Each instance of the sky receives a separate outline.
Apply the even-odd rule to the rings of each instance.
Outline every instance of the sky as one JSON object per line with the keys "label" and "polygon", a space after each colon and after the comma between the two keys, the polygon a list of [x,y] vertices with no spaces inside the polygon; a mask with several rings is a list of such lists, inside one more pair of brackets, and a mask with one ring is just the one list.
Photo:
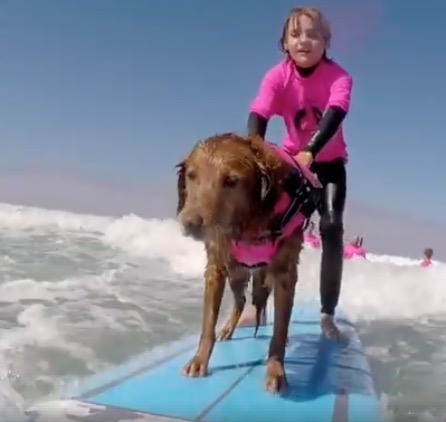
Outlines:
{"label": "sky", "polygon": [[[145,216],[167,216],[173,214],[175,206],[175,165],[196,141],[218,132],[234,131],[245,132],[249,104],[265,71],[282,58],[277,43],[286,14],[297,3],[285,0],[240,1],[82,0],[2,0],[0,6],[0,201],[104,214],[135,212]],[[310,3],[325,12],[332,26],[333,38],[329,55],[352,74],[354,82],[351,110],[345,124],[350,160],[348,166],[348,230],[362,232],[372,245],[379,244],[393,250],[412,243],[411,250],[418,251],[429,244],[440,247],[446,234],[446,196],[442,180],[446,181],[446,146],[442,124],[446,123],[446,95],[444,47],[446,2],[431,0],[426,8],[421,1],[383,0],[321,0]],[[271,141],[280,142],[283,132],[281,121],[274,118],[267,134]]]}

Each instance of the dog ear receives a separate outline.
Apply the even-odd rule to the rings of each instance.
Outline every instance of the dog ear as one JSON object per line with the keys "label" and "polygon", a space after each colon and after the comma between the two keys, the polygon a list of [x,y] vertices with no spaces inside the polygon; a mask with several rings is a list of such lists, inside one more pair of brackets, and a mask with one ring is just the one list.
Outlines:
{"label": "dog ear", "polygon": [[183,161],[178,164],[174,167],[177,169],[177,193],[178,197],[177,208],[176,214],[178,215],[184,207],[186,199],[186,187],[185,172],[186,168],[185,161]]}
{"label": "dog ear", "polygon": [[263,163],[259,162],[257,163],[258,175],[258,191],[260,198],[261,202],[265,201],[272,188],[273,184],[272,176],[271,176],[270,172],[266,166]]}
{"label": "dog ear", "polygon": [[252,136],[248,138],[248,140],[250,149],[254,156],[255,164],[257,169],[258,181],[257,191],[261,202],[265,201],[273,186],[273,180],[271,172],[265,160],[264,154],[262,148],[264,145],[264,141],[260,137],[256,136]]}

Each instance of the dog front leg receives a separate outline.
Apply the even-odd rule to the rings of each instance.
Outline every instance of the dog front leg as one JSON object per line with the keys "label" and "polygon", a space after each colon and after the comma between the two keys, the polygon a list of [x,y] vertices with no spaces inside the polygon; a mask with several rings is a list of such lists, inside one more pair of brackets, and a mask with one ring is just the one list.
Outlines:
{"label": "dog front leg", "polygon": [[297,280],[297,269],[295,265],[290,269],[288,265],[279,272],[271,271],[268,275],[274,279],[274,314],[273,335],[270,344],[266,367],[265,388],[268,392],[276,393],[287,387],[287,382],[284,367],[284,360],[287,341],[289,324],[294,301],[294,293]]}
{"label": "dog front leg", "polygon": [[201,334],[197,351],[191,360],[183,367],[183,375],[191,377],[199,377],[206,376],[208,371],[208,366],[210,358],[215,342],[215,329],[217,322],[225,285],[226,273],[224,269],[213,263],[207,265],[205,272],[205,285],[202,324]]}

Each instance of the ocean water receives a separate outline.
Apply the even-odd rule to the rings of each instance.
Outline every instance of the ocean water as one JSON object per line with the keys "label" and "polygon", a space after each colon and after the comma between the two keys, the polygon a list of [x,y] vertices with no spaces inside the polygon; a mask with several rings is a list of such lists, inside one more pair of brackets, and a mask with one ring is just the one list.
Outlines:
{"label": "ocean water", "polygon": [[[201,314],[202,274],[204,254],[202,245],[182,236],[174,220],[145,220],[134,215],[111,218],[0,204],[0,414],[4,420],[15,420],[27,406],[45,398],[57,396],[67,384],[107,366],[119,363],[150,348],[198,331]],[[445,421],[446,414],[446,265],[441,263],[427,269],[418,268],[416,261],[400,257],[370,255],[368,261],[357,260],[345,262],[343,289],[340,306],[358,326],[374,375],[382,406],[389,420],[401,422],[430,421]],[[299,298],[318,300],[319,251],[304,249],[297,292]]]}

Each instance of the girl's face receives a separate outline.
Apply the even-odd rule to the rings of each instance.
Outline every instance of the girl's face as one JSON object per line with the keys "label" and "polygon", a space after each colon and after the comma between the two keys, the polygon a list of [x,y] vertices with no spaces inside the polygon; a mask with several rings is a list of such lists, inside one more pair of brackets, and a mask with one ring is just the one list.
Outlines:
{"label": "girl's face", "polygon": [[284,47],[297,66],[304,68],[308,68],[317,64],[322,58],[327,47],[319,24],[306,15],[301,15],[289,20],[284,43]]}

